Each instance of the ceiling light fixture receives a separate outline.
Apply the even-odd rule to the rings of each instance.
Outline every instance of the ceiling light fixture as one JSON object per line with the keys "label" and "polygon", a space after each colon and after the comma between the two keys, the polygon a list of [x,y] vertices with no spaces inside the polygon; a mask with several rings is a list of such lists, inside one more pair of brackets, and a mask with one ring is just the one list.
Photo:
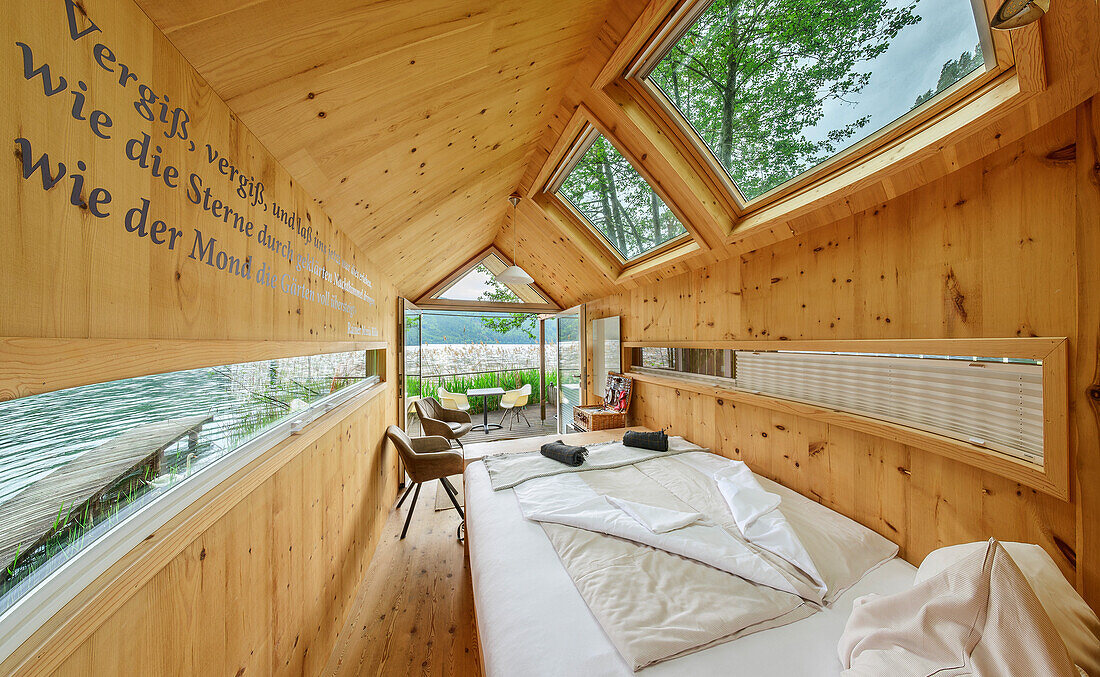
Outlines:
{"label": "ceiling light fixture", "polygon": [[518,194],[514,193],[508,198],[513,207],[512,214],[513,240],[514,240],[513,253],[513,264],[495,276],[496,280],[505,284],[530,284],[534,282],[533,278],[525,271],[517,265],[516,252],[518,237],[516,217],[516,207],[521,198]]}
{"label": "ceiling light fixture", "polygon": [[1049,10],[1050,0],[1005,0],[991,21],[991,28],[999,30],[1010,30],[1036,21]]}

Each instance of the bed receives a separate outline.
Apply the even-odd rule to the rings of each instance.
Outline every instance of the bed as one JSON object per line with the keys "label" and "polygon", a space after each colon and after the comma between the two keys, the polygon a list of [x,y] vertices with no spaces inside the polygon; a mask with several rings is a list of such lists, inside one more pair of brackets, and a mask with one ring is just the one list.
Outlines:
{"label": "bed", "polygon": [[[491,676],[586,675],[613,677],[635,674],[631,666],[621,657],[582,598],[540,524],[525,520],[513,488],[494,492],[484,463],[474,462],[467,467],[465,478],[469,548],[477,622],[485,674]],[[892,559],[871,571],[824,610],[788,625],[759,632],[644,668],[642,672],[648,677],[713,674],[752,675],[840,675],[841,667],[836,646],[851,612],[853,600],[869,593],[889,594],[911,588],[917,569],[900,559]]]}

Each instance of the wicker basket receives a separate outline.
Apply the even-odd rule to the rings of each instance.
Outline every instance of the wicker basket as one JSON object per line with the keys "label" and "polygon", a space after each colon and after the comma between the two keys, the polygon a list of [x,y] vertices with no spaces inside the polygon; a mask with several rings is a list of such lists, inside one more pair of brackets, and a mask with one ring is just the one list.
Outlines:
{"label": "wicker basket", "polygon": [[581,431],[589,432],[617,428],[626,426],[626,412],[621,412],[605,409],[601,406],[591,406],[585,407],[577,406],[573,408],[574,427]]}
{"label": "wicker basket", "polygon": [[[589,406],[577,406],[573,408],[573,426],[580,431],[595,431],[626,427],[627,423],[627,413],[630,403],[633,382],[629,377],[619,374],[609,374],[605,392],[613,395],[605,405]],[[613,408],[615,405],[622,408]]]}

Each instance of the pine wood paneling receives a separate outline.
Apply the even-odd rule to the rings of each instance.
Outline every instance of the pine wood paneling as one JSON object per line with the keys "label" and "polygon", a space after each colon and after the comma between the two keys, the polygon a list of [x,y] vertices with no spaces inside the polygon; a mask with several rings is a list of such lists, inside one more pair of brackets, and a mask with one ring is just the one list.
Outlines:
{"label": "pine wood paneling", "polygon": [[[380,268],[334,224],[319,200],[307,194],[131,0],[6,1],[0,32],[7,47],[0,52],[0,127],[14,150],[0,168],[0,204],[6,205],[0,261],[0,386],[4,398],[149,373],[354,348],[395,348],[395,287]],[[373,398],[333,410],[197,501],[113,565],[0,664],[0,673],[33,674],[211,674],[315,673],[323,667],[394,496],[398,476],[394,451],[383,444],[385,426],[398,418],[391,385],[372,388]],[[231,275],[190,256],[196,229],[238,258],[253,257],[248,274]],[[187,138],[173,137],[171,122],[144,120],[134,102],[149,92],[165,98],[188,113]],[[126,213],[145,199],[150,202],[147,226],[160,219],[184,233],[174,248],[127,230]],[[216,216],[186,197],[192,174],[254,228],[242,234],[231,217]],[[263,181],[265,200],[252,204],[208,157],[207,144],[243,175]],[[24,76],[24,51],[16,42],[29,46],[35,68],[48,62],[54,86],[64,77],[69,90],[46,97],[41,80]],[[53,175],[64,162],[68,172],[58,184],[46,191],[38,175],[23,177],[23,160],[33,161],[48,152]],[[127,157],[128,141],[150,136],[149,153],[163,157],[160,177]],[[257,234],[262,229],[325,267],[329,276],[260,244]],[[89,126],[93,110],[101,110],[113,120],[101,139]],[[101,219],[92,212],[100,185],[112,193]],[[275,204],[296,215],[294,228],[275,218]],[[258,283],[260,267],[275,274],[275,288]],[[178,169],[178,186],[165,181],[164,162]],[[352,293],[332,275],[344,277],[370,299]],[[251,34],[234,22],[233,37],[247,41]],[[73,172],[84,177],[84,187],[72,191]],[[391,384],[397,371],[389,358],[385,377]],[[283,293],[291,279],[306,292]],[[32,157],[13,140],[27,138]],[[122,78],[122,63],[137,79]],[[371,282],[355,277],[344,262]],[[351,314],[338,304],[355,304]]]}
{"label": "pine wood paneling", "polygon": [[[743,459],[758,471],[868,525],[901,545],[903,556],[917,564],[933,548],[993,536],[1042,544],[1095,608],[1100,606],[1100,558],[1096,538],[1097,472],[1096,409],[1087,395],[1096,381],[1096,284],[1089,252],[1095,249],[1097,186],[1094,103],[1060,117],[975,163],[914,191],[797,236],[682,275],[589,302],[590,318],[621,314],[623,341],[679,341],[784,340],[1070,336],[1071,452],[1076,453],[1075,487],[1068,503],[928,451],[789,413],[652,383],[637,384],[631,423],[654,428],[665,426],[727,456]],[[1077,146],[1077,161],[1056,151]]]}
{"label": "pine wood paneling", "polygon": [[242,4],[228,0],[138,0],[140,4],[218,93],[353,239],[377,252],[379,265],[410,298],[418,297],[426,288],[492,242],[508,209],[507,196],[516,189],[531,147],[543,132],[547,115],[555,108],[576,66],[596,38],[609,8],[622,3],[635,15],[642,4],[584,0],[437,0],[432,2],[267,0]]}
{"label": "pine wood paneling", "polygon": [[[396,452],[377,434],[393,416],[392,398],[383,393],[358,409],[318,439],[309,443],[276,473],[244,497],[180,551],[111,614],[96,619],[98,627],[86,638],[69,634],[65,642],[54,644],[27,674],[39,674],[46,667],[55,675],[124,674],[320,674],[374,551],[396,493]],[[70,652],[59,666],[54,661]]]}

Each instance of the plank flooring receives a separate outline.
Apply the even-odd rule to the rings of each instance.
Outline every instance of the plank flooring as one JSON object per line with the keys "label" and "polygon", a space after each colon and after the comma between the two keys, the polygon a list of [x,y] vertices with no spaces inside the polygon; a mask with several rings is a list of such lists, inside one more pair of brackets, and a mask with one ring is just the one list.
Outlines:
{"label": "plank flooring", "polygon": [[459,517],[454,510],[435,512],[434,505],[439,483],[434,481],[423,486],[406,539],[401,541],[399,535],[412,498],[390,514],[377,549],[323,674],[331,677],[424,675],[429,676],[480,677],[481,671],[468,560],[462,543],[455,538]]}

